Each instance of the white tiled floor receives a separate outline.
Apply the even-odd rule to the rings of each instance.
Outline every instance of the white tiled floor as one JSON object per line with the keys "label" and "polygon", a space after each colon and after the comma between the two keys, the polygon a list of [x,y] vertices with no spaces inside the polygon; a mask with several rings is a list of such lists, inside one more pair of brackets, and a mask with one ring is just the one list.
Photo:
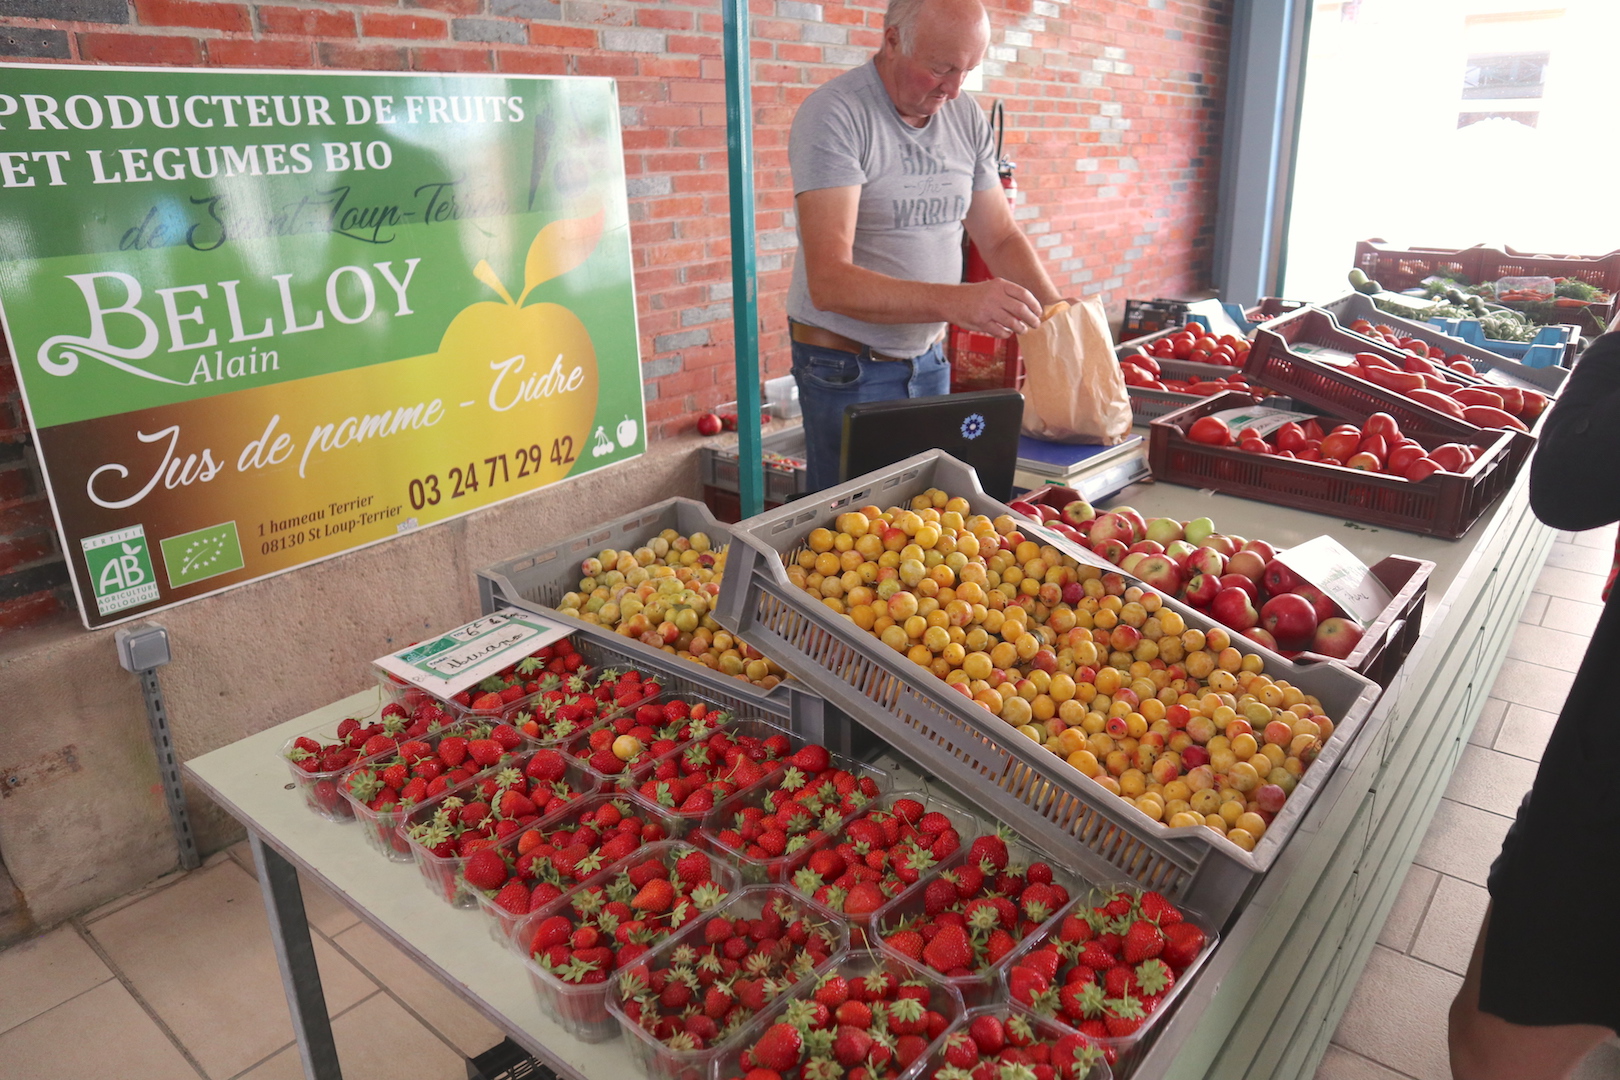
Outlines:
{"label": "white tiled floor", "polygon": [[[1450,1077],[1445,1038],[1447,1010],[1461,981],[1486,908],[1485,876],[1524,792],[1530,788],[1542,752],[1601,609],[1600,593],[1614,551],[1614,527],[1583,534],[1561,534],[1515,631],[1506,662],[1383,929],[1333,1041],[1316,1074],[1316,1080],[1446,1080]],[[1589,1055],[1574,1080],[1620,1079],[1620,1044],[1609,1043]]]}
{"label": "white tiled floor", "polygon": [[[0,1079],[93,1075],[129,1080],[291,1080],[301,1074],[249,855],[241,845],[190,874],[175,874],[22,945],[0,952]],[[1445,1019],[1486,907],[1485,874],[1534,771],[1600,608],[1596,602],[1614,542],[1612,529],[1560,538],[1517,629],[1503,669],[1317,1075],[1317,1080],[1446,1080]],[[501,1041],[499,1032],[334,899],[306,881],[304,892],[344,1073],[353,1080],[409,1075],[433,1080],[463,1080],[466,1060]],[[1604,1045],[1587,1060],[1577,1080],[1620,1079],[1620,1046]]]}
{"label": "white tiled floor", "polygon": [[[129,1080],[292,1080],[302,1075],[260,893],[244,844],[191,872],[105,907],[0,955],[0,1079],[93,1075]],[[434,1080],[465,1080],[468,1059],[501,1042],[501,1033],[330,896],[306,880],[303,892],[342,1068],[348,1080],[389,1080],[402,1074]]]}

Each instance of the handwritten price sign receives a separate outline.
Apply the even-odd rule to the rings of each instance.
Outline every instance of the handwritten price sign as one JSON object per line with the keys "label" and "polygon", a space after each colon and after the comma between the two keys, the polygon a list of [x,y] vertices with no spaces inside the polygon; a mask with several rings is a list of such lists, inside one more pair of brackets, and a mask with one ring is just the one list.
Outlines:
{"label": "handwritten price sign", "polygon": [[0,95],[0,305],[85,624],[101,626],[385,539],[641,454],[646,441],[615,87],[603,79],[208,72],[7,66]]}

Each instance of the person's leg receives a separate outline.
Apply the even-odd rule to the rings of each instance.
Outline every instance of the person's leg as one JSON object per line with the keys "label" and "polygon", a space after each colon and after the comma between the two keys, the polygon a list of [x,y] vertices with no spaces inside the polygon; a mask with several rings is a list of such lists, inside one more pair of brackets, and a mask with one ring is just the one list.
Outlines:
{"label": "person's leg", "polygon": [[1450,1008],[1448,1034],[1451,1066],[1454,1080],[1564,1080],[1592,1050],[1615,1033],[1609,1029],[1592,1025],[1525,1026],[1511,1022],[1480,1010],[1480,987],[1492,911],[1488,908],[1461,988]]}
{"label": "person's leg", "polygon": [[910,376],[905,395],[912,398],[944,395],[950,393],[950,366],[944,355],[943,342],[936,342],[927,352],[912,360]]}
{"label": "person's leg", "polygon": [[863,374],[862,366],[855,354],[792,342],[792,373],[798,386],[806,448],[806,482],[811,493],[837,484],[844,405],[857,401]]}
{"label": "person's leg", "polygon": [[806,443],[806,483],[812,492],[835,485],[839,480],[841,444],[845,406],[852,404],[906,398],[912,366],[904,362],[866,360],[851,353],[793,342],[793,374],[799,387]]}

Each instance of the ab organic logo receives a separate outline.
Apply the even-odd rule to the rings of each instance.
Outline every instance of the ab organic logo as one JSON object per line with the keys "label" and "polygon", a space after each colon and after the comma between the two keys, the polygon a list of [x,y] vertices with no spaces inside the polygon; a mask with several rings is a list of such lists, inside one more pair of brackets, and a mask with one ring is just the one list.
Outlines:
{"label": "ab organic logo", "polygon": [[155,601],[160,596],[142,525],[134,526],[86,538],[81,541],[98,610],[102,616]]}

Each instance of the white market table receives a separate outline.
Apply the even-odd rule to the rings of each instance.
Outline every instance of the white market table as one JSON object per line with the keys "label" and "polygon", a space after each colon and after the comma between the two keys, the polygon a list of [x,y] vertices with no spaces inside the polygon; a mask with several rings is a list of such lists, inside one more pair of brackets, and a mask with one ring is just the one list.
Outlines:
{"label": "white market table", "polygon": [[[1369,563],[1394,553],[1433,560],[1421,638],[1288,846],[1225,933],[1224,941],[1136,1069],[1135,1077],[1277,1080],[1309,1076],[1323,1052],[1491,686],[1518,617],[1555,534],[1528,513],[1527,469],[1509,493],[1460,542],[1438,540],[1170,485],[1135,484],[1108,503],[1128,503],[1151,516],[1211,516],[1222,529],[1286,546],[1326,533]],[[365,691],[192,760],[185,769],[249,831],[306,1075],[316,1080],[340,1077],[295,871],[312,877],[560,1076],[575,1080],[626,1080],[642,1075],[622,1039],[590,1045],[567,1034],[543,1011],[517,958],[491,939],[480,912],[452,909],[427,888],[413,864],[388,863],[365,845],[357,826],[334,824],[312,814],[293,790],[279,750],[287,739],[322,723],[376,707],[376,691]]]}

